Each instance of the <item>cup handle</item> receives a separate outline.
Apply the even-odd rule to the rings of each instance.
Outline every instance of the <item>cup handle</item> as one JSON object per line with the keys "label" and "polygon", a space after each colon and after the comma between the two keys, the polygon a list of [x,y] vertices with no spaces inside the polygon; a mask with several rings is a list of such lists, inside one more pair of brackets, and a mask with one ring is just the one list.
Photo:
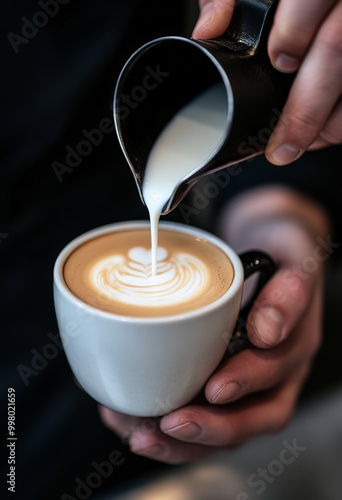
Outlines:
{"label": "cup handle", "polygon": [[244,270],[244,276],[245,280],[249,277],[259,271],[260,274],[258,282],[253,294],[248,303],[241,310],[231,338],[228,347],[228,355],[233,355],[253,345],[249,340],[247,330],[247,318],[257,296],[264,285],[274,274],[277,268],[270,256],[259,250],[253,250],[239,255],[242,262]]}

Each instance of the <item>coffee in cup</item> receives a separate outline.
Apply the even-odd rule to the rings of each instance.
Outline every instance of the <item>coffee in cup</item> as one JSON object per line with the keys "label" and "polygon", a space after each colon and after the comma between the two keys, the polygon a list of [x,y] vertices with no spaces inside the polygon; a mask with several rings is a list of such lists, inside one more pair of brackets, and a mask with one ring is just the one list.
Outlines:
{"label": "coffee in cup", "polygon": [[[158,260],[159,272],[151,278],[150,235],[149,221],[133,221],[108,225],[90,231],[76,238],[62,250],[56,261],[54,269],[54,301],[59,330],[65,353],[74,375],[80,384],[95,400],[111,409],[132,415],[153,417],[163,415],[190,402],[201,390],[226,353],[230,350],[232,336],[239,333],[236,327],[240,309],[244,278],[257,271],[266,272],[269,276],[273,271],[268,258],[258,251],[240,257],[225,242],[205,231],[182,224],[167,222],[160,223],[159,256]],[[163,270],[168,278],[163,277]]]}
{"label": "coffee in cup", "polygon": [[63,273],[66,284],[73,294],[90,306],[112,313],[132,317],[153,317],[175,315],[198,309],[214,302],[228,290],[234,278],[233,264],[225,253],[206,239],[181,232],[170,231],[166,228],[159,230],[157,257],[157,274],[152,273],[150,228],[124,230],[101,235],[87,241],[74,250],[65,262]]}

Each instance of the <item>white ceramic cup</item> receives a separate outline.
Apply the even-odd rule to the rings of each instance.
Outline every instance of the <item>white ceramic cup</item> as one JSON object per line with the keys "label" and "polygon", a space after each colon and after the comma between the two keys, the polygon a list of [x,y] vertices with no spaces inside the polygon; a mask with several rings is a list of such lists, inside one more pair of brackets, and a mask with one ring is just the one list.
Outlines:
{"label": "white ceramic cup", "polygon": [[65,261],[74,250],[88,240],[100,235],[129,229],[150,227],[148,221],[137,221],[111,224],[92,230],[76,238],[65,247],[57,258],[54,269],[54,294],[55,308],[60,334],[67,359],[76,378],[87,393],[104,406],[127,414],[141,416],[156,416],[163,415],[191,401],[199,392],[220,362],[226,350],[239,314],[244,280],[244,268],[238,255],[226,244],[218,238],[200,229],[176,223],[162,222],[159,227],[206,239],[225,253],[234,267],[234,279],[228,290],[219,298],[208,305],[183,314],[161,317],[137,317],[121,316],[98,309],[85,303],[72,293],[64,281],[63,270]]}

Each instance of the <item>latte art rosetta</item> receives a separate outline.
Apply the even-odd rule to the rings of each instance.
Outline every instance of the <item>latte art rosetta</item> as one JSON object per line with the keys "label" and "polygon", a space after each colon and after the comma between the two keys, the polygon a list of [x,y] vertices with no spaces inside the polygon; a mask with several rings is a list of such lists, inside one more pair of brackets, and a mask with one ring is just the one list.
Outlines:
{"label": "latte art rosetta", "polygon": [[100,293],[121,302],[152,307],[161,306],[193,299],[203,291],[208,283],[208,270],[201,260],[189,254],[181,252],[175,252],[170,256],[165,248],[158,247],[157,258],[157,274],[152,275],[151,260],[151,252],[141,247],[134,247],[129,251],[127,256],[121,255],[115,255],[104,258],[96,263],[91,270],[90,279],[93,284]]}

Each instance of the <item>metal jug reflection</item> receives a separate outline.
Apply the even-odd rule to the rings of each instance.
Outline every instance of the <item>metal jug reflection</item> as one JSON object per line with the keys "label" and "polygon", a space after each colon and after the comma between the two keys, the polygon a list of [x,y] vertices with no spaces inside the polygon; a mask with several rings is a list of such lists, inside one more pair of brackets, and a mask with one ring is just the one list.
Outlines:
{"label": "metal jug reflection", "polygon": [[239,0],[236,4],[233,17],[228,29],[224,35],[214,40],[196,40],[172,36],[159,38],[144,45],[131,56],[122,70],[117,83],[114,98],[114,121],[120,144],[134,176],[143,203],[142,189],[149,155],[160,133],[183,108],[199,96],[216,85],[224,86],[224,101],[225,117],[223,134],[207,155],[188,173],[179,180],[162,211],[164,215],[176,207],[199,178],[262,153],[281,113],[294,77],[277,71],[271,65],[267,52],[267,39],[272,23],[277,1],[269,0]]}

